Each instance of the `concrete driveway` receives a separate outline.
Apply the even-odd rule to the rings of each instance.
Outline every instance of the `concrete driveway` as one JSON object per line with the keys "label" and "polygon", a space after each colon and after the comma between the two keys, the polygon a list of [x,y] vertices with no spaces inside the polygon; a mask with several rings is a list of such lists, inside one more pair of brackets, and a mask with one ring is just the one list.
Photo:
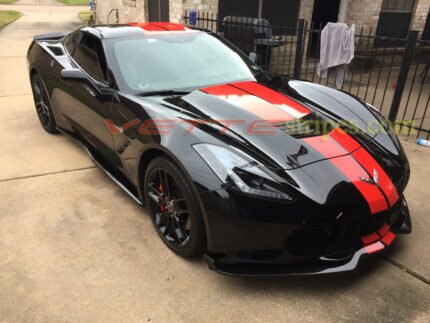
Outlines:
{"label": "concrete driveway", "polygon": [[404,142],[412,167],[412,177],[407,193],[413,219],[414,231],[412,235],[398,238],[392,250],[383,257],[372,257],[357,274],[303,278],[269,279],[247,279],[222,276],[208,270],[202,259],[186,260],[177,257],[166,248],[158,237],[145,210],[138,206],[97,168],[74,142],[61,135],[52,136],[42,130],[34,109],[27,75],[25,58],[26,50],[34,34],[51,31],[72,29],[78,22],[76,14],[81,8],[68,6],[44,7],[15,5],[0,7],[22,11],[25,15],[0,33],[0,318],[2,322],[26,321],[47,322],[103,322],[107,321],[142,322],[170,322],[329,321],[393,321],[430,322],[430,264],[429,260],[430,206],[430,149],[417,146],[412,142]]}

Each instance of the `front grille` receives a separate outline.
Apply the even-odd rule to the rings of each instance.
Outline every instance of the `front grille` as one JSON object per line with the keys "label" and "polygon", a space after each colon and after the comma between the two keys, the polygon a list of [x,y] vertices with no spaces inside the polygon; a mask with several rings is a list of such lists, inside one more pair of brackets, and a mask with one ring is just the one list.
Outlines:
{"label": "front grille", "polygon": [[311,226],[302,226],[287,238],[285,245],[286,250],[294,256],[311,257],[320,257],[335,253],[346,252],[357,248],[361,246],[361,237],[368,235],[379,230],[384,223],[393,224],[398,218],[401,208],[401,203],[402,199],[400,199],[391,209],[381,213],[352,220],[342,221],[337,221],[327,224]]}

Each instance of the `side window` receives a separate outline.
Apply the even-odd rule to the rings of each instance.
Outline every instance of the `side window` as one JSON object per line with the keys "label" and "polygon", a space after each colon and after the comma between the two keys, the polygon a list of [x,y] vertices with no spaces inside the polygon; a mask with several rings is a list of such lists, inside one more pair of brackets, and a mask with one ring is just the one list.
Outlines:
{"label": "side window", "polygon": [[107,68],[106,63],[106,59],[104,54],[102,45],[100,40],[92,36],[85,34],[83,34],[81,39],[72,56],[82,69],[92,77],[99,82],[103,82],[107,79],[106,74]]}
{"label": "side window", "polygon": [[70,55],[73,55],[75,49],[77,44],[78,38],[80,34],[78,31],[75,31],[75,32],[68,34],[65,38],[63,42],[63,43],[67,50]]}

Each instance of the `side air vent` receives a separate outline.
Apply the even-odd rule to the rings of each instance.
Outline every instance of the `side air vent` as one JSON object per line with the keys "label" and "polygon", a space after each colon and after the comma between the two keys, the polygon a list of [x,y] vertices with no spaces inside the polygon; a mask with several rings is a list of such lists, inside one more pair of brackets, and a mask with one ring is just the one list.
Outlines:
{"label": "side air vent", "polygon": [[59,47],[55,46],[48,46],[49,50],[56,56],[60,56],[64,55],[64,54],[63,50]]}

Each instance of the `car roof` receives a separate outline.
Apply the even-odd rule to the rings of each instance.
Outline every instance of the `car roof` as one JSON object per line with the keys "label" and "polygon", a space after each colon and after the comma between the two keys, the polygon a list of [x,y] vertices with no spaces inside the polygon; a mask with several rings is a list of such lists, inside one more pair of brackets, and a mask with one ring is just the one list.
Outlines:
{"label": "car roof", "polygon": [[180,24],[167,22],[132,22],[124,24],[115,24],[97,25],[90,27],[84,27],[80,30],[89,33],[99,38],[113,38],[129,36],[141,36],[143,31],[144,35],[150,36],[155,34],[166,33],[182,34],[192,32],[201,32],[201,29],[196,29],[192,27]]}

